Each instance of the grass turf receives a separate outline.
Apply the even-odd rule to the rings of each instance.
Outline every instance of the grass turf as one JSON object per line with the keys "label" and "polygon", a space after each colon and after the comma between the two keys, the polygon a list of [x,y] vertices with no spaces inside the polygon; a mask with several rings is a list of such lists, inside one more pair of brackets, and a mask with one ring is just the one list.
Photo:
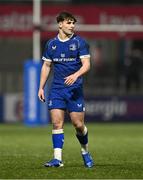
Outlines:
{"label": "grass turf", "polygon": [[87,124],[89,132],[89,148],[94,159],[96,164],[95,168],[90,169],[84,168],[80,152],[80,147],[78,142],[75,136],[75,132],[71,124],[65,124],[65,141],[63,153],[64,167],[60,168],[47,168],[43,167],[43,163],[48,160],[52,159],[52,149],[51,134],[52,126],[50,125],[43,127],[36,127],[32,128],[23,126],[19,124],[15,125],[1,124],[0,127],[0,178],[3,179],[105,179],[143,179],[143,124],[114,124],[110,123],[104,124],[96,124]]}

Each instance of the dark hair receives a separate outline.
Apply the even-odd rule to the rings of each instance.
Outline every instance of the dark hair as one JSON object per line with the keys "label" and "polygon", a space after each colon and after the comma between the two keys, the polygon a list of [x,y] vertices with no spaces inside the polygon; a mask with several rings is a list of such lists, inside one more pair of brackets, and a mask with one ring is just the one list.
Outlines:
{"label": "dark hair", "polygon": [[76,18],[70,13],[68,12],[62,12],[57,16],[56,21],[57,19],[57,23],[61,22],[65,20],[73,20],[71,21],[77,22]]}

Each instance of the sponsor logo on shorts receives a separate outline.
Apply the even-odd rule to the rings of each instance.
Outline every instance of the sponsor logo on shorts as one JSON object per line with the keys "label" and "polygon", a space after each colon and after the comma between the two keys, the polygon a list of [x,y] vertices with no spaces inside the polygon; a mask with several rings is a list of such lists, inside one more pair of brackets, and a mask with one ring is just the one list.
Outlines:
{"label": "sponsor logo on shorts", "polygon": [[49,100],[48,105],[51,106],[52,106],[52,100]]}
{"label": "sponsor logo on shorts", "polygon": [[79,108],[82,107],[82,104],[77,104],[77,105]]}

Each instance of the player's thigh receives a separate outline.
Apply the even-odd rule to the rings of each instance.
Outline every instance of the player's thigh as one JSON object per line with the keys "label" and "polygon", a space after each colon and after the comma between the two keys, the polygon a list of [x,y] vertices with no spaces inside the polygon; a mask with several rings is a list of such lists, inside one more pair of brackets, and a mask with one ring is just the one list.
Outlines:
{"label": "player's thigh", "polygon": [[73,125],[78,128],[79,127],[85,126],[84,125],[85,112],[84,111],[82,112],[71,112],[69,113],[70,117],[71,120]]}
{"label": "player's thigh", "polygon": [[59,109],[51,109],[50,112],[52,123],[54,125],[60,125],[58,126],[63,127],[64,118],[65,114],[65,110]]}

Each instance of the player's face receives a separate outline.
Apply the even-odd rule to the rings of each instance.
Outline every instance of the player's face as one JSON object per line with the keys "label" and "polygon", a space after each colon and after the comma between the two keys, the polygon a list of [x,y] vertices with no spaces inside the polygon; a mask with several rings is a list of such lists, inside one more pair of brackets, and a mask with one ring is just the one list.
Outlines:
{"label": "player's face", "polygon": [[75,22],[72,20],[65,20],[62,22],[60,22],[59,26],[63,33],[67,35],[72,35],[74,31],[75,26]]}

